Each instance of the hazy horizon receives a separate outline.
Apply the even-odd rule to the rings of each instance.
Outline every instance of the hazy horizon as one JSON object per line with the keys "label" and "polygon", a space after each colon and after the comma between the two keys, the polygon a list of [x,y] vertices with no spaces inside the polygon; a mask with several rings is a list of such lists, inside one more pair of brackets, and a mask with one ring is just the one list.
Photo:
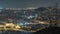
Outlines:
{"label": "hazy horizon", "polygon": [[[60,3],[60,1],[60,0],[0,0],[0,8],[32,8],[45,7],[54,7],[56,2]],[[59,8],[60,6],[60,5],[59,3]]]}

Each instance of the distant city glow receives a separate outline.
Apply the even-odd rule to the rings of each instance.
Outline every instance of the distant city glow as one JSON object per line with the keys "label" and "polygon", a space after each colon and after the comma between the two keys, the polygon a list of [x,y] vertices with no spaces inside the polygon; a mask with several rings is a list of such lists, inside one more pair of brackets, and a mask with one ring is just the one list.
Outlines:
{"label": "distant city glow", "polygon": [[27,7],[29,8],[25,8],[28,9],[37,9],[37,7]]}
{"label": "distant city glow", "polygon": [[[21,9],[25,10],[32,9],[37,9],[37,7],[28,7],[26,8],[6,8],[6,10],[10,9],[11,10],[23,10]],[[1,9],[3,9],[2,7]]]}
{"label": "distant city glow", "polygon": [[0,9],[3,9],[1,6]]}

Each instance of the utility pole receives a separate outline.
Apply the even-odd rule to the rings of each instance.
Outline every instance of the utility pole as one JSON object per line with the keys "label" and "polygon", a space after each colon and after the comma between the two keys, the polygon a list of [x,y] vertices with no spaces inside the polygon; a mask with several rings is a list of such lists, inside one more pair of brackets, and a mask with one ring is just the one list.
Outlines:
{"label": "utility pole", "polygon": [[58,10],[58,3],[56,3],[56,9],[55,14],[56,12],[55,17],[55,24],[54,24],[56,28],[57,24],[57,22],[58,18],[57,20],[58,15],[57,12],[58,14],[57,8]]}
{"label": "utility pole", "polygon": [[[55,11],[52,12],[53,9],[50,11],[49,15],[48,14],[49,22],[50,22],[50,27],[56,27],[57,26],[57,21],[58,20],[57,17],[58,15],[57,14],[58,3],[55,3]],[[53,13],[52,15],[51,13]],[[54,17],[56,17],[54,18]],[[53,19],[55,19],[53,20]],[[53,17],[52,17],[53,16]]]}

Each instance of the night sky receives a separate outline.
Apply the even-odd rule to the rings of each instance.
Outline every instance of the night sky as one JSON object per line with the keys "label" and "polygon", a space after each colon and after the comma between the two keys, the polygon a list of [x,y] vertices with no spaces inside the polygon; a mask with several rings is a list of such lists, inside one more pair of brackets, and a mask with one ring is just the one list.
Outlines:
{"label": "night sky", "polygon": [[54,6],[56,1],[57,2],[58,2],[59,4],[60,0],[0,0],[0,8],[28,8],[33,7],[34,8],[41,7]]}

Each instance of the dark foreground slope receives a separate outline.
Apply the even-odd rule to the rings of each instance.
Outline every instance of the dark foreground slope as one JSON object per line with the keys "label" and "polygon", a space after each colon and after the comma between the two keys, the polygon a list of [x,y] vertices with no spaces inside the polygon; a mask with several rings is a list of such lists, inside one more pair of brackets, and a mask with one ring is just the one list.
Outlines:
{"label": "dark foreground slope", "polygon": [[60,34],[60,28],[58,27],[51,27],[44,29],[40,31],[33,33],[34,34]]}

